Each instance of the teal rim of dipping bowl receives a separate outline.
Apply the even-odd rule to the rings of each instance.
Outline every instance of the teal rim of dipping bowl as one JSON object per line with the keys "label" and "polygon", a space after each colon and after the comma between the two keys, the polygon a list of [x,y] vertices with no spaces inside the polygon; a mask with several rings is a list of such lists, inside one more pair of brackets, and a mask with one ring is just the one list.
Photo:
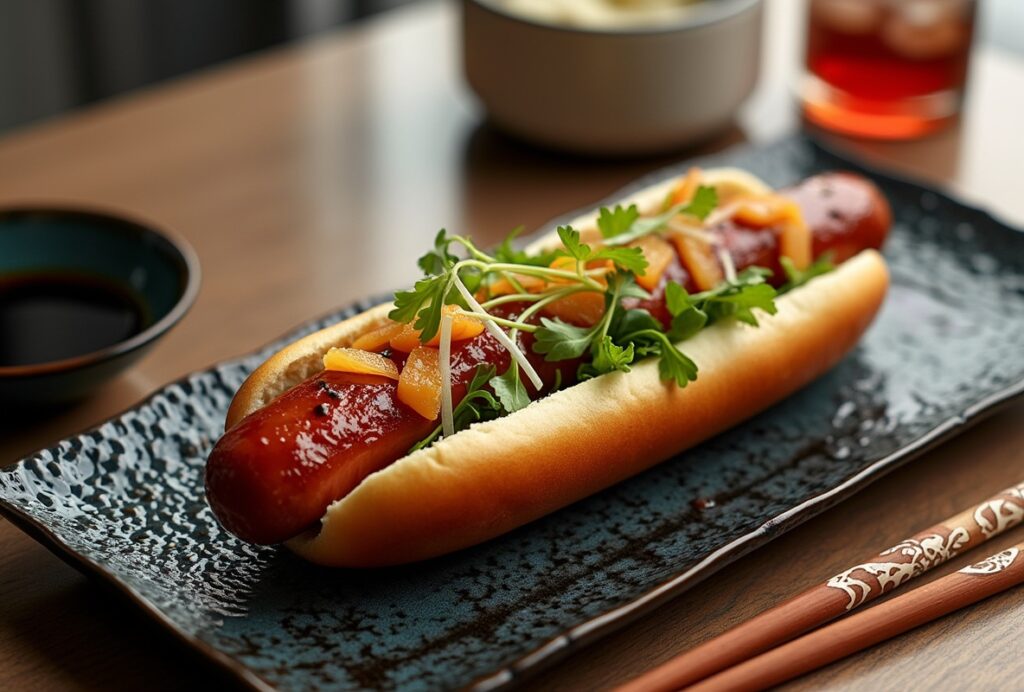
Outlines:
{"label": "teal rim of dipping bowl", "polygon": [[146,327],[128,338],[97,350],[58,360],[32,364],[0,366],[0,403],[14,401],[37,404],[63,403],[83,398],[102,383],[129,366],[185,315],[196,299],[200,284],[200,267],[197,255],[190,245],[177,235],[115,212],[88,208],[57,206],[0,206],[0,281],[13,275],[38,272],[64,272],[97,277],[126,287],[141,301],[150,319]]}

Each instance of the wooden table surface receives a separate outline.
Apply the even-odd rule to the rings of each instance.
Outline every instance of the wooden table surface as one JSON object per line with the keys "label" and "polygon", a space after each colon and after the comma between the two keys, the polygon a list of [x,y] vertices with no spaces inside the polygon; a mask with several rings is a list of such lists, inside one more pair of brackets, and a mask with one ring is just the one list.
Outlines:
{"label": "wooden table surface", "polygon": [[[203,288],[193,311],[146,359],[84,404],[36,424],[0,427],[0,465],[129,407],[162,383],[272,339],[296,324],[361,296],[393,288],[414,279],[414,260],[439,226],[472,233],[488,245],[516,224],[531,226],[608,194],[642,173],[686,155],[779,136],[799,125],[791,96],[802,20],[778,0],[770,5],[763,80],[733,129],[701,148],[655,160],[604,162],[561,157],[514,144],[488,128],[459,77],[456,15],[451,5],[433,2],[410,7],[326,37],[233,64],[8,135],[0,140],[0,202],[77,202],[119,209],[177,230],[193,243],[203,264]],[[598,689],[620,682],[954,511],[1024,477],[1024,405],[1016,404],[725,570],[658,611],[561,662],[535,680],[542,689]],[[10,525],[0,520],[0,689],[171,689],[224,680],[220,673],[120,600],[76,572]],[[983,44],[976,51],[966,114],[957,126],[925,141],[895,144],[842,142],[861,154],[960,191],[1024,226],[1024,195],[1020,194],[1019,162],[1023,160],[1024,61]],[[790,689],[1022,688],[1024,668],[1018,644],[1024,593],[1017,589],[794,682]],[[891,514],[901,518],[887,527],[880,519]]]}

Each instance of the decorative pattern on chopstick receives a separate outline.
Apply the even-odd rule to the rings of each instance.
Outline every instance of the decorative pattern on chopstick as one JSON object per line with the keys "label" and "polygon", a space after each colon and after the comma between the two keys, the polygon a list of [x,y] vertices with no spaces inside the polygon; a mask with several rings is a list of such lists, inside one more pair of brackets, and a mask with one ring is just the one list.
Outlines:
{"label": "decorative pattern on chopstick", "polygon": [[970,542],[971,534],[963,527],[957,526],[947,534],[933,533],[905,540],[880,554],[878,560],[858,565],[830,578],[826,583],[827,587],[843,591],[849,598],[844,610],[849,611],[869,600],[898,586],[958,554]]}
{"label": "decorative pattern on chopstick", "polygon": [[782,683],[903,633],[1010,588],[1024,583],[1024,560],[1020,557],[1024,544],[1020,544],[975,564],[869,609],[852,615],[703,680],[688,689],[692,692],[711,692],[743,690],[762,690]]}
{"label": "decorative pattern on chopstick", "polygon": [[974,519],[983,534],[987,537],[996,535],[1024,520],[1024,485],[1020,485],[1005,491],[999,496],[981,504],[974,512]]}
{"label": "decorative pattern on chopstick", "polygon": [[884,551],[871,560],[851,568],[829,579],[825,586],[844,592],[848,599],[844,609],[848,611],[895,588],[959,554],[1020,523],[1024,518],[1024,484],[1008,489],[981,504]]}
{"label": "decorative pattern on chopstick", "polygon": [[980,562],[961,569],[960,572],[964,574],[975,575],[986,575],[998,573],[1010,568],[1017,559],[1021,550],[1017,547],[1013,547],[990,557]]}
{"label": "decorative pattern on chopstick", "polygon": [[797,637],[899,587],[910,580],[1024,521],[1024,482],[1008,489],[900,543],[773,608],[766,611],[720,636],[684,653],[621,687],[620,692],[675,690],[689,685]]}

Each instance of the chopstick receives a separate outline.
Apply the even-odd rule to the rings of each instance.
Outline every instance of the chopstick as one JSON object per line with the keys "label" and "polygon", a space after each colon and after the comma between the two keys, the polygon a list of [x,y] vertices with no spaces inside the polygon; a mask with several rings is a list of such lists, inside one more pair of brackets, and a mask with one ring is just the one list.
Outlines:
{"label": "chopstick", "polygon": [[975,564],[859,613],[852,615],[703,680],[686,689],[693,692],[760,690],[782,683],[898,635],[1024,582],[1024,542]]}
{"label": "chopstick", "polygon": [[714,639],[676,657],[618,688],[618,692],[654,692],[680,689],[763,653],[853,610],[958,555],[1021,523],[1024,518],[1024,481],[925,530],[764,612]]}

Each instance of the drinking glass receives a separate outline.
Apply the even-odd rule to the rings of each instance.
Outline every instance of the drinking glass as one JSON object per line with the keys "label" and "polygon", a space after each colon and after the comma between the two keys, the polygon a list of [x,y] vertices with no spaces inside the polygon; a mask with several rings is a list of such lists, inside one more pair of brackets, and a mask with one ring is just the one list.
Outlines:
{"label": "drinking glass", "polygon": [[902,139],[926,135],[953,120],[962,103],[976,10],[976,0],[810,0],[805,73],[800,91],[805,118],[825,128],[847,134],[889,139]]}

